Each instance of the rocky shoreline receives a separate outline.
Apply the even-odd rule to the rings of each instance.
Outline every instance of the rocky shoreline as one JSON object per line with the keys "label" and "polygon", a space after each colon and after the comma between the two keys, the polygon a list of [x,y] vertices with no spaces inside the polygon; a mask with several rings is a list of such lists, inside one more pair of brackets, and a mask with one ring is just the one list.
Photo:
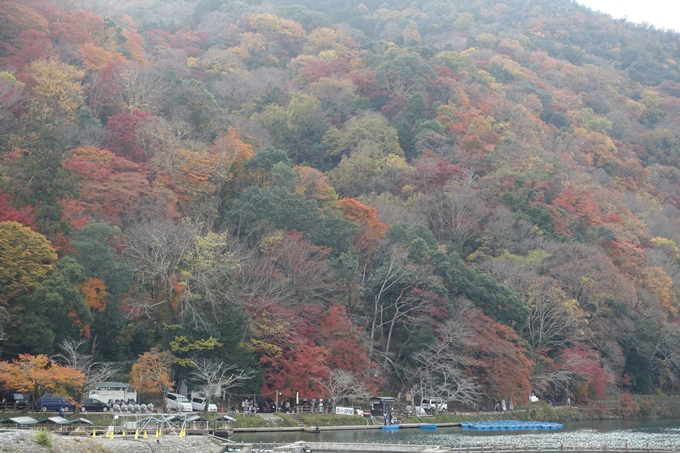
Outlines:
{"label": "rocky shoreline", "polygon": [[189,436],[181,438],[174,436],[165,436],[159,439],[138,440],[118,438],[113,440],[102,437],[97,438],[70,436],[48,433],[49,444],[39,444],[37,440],[38,431],[21,429],[9,429],[0,431],[0,451],[10,453],[127,453],[141,451],[160,453],[220,453],[224,451],[224,444],[218,440],[205,436]]}

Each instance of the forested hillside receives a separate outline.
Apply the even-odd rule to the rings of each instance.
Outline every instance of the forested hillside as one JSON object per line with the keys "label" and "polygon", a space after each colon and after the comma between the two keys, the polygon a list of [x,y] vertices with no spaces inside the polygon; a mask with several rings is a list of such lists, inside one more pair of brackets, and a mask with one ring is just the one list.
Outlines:
{"label": "forested hillside", "polygon": [[680,325],[677,288],[680,279],[680,35],[611,19],[566,0],[339,1],[117,0],[0,0],[0,293],[2,340],[1,380],[14,387],[17,367],[30,363],[45,371],[40,354],[85,373],[85,377],[59,384],[76,395],[105,376],[131,382],[149,396],[184,379],[191,387],[214,385],[236,392],[316,398],[384,392],[440,396],[455,402],[528,401],[529,392],[584,401],[619,390],[673,392],[680,377]]}

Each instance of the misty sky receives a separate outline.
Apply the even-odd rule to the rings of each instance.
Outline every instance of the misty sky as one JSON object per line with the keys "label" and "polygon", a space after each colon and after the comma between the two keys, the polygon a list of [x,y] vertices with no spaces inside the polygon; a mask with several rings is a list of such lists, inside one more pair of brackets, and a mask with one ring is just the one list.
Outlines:
{"label": "misty sky", "polygon": [[628,20],[636,23],[647,22],[653,25],[661,28],[670,29],[680,32],[680,1],[676,0],[575,0],[580,4],[589,7],[594,10],[598,10],[610,15],[614,18],[620,18],[627,16]]}

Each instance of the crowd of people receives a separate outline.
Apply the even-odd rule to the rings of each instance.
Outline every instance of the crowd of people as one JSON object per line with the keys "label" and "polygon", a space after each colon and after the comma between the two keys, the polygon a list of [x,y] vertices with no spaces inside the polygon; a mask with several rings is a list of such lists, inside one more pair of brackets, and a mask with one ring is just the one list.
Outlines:
{"label": "crowd of people", "polygon": [[266,401],[260,404],[251,399],[246,399],[241,402],[241,410],[235,405],[231,406],[230,411],[233,414],[237,414],[242,413],[247,415],[257,413],[272,413],[276,412],[285,413],[297,412],[314,413],[324,413],[332,411],[332,400],[329,398],[326,402],[322,399],[315,399],[309,400],[305,398],[298,405],[293,398],[289,398],[278,403],[271,401]]}

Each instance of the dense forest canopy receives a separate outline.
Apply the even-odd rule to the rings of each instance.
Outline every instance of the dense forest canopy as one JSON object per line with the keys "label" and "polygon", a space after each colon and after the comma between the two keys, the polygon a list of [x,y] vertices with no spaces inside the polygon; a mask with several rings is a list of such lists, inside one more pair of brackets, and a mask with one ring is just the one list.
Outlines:
{"label": "dense forest canopy", "polygon": [[17,387],[15,367],[32,360],[44,369],[48,358],[84,373],[66,386],[76,395],[111,375],[130,381],[148,396],[184,381],[194,388],[307,397],[360,396],[376,391],[436,396],[461,404],[509,399],[525,404],[530,392],[585,401],[618,390],[674,392],[680,376],[680,325],[677,288],[680,275],[680,34],[612,19],[567,0],[278,1],[180,0],[0,0],[0,297],[2,341],[0,380]]}

